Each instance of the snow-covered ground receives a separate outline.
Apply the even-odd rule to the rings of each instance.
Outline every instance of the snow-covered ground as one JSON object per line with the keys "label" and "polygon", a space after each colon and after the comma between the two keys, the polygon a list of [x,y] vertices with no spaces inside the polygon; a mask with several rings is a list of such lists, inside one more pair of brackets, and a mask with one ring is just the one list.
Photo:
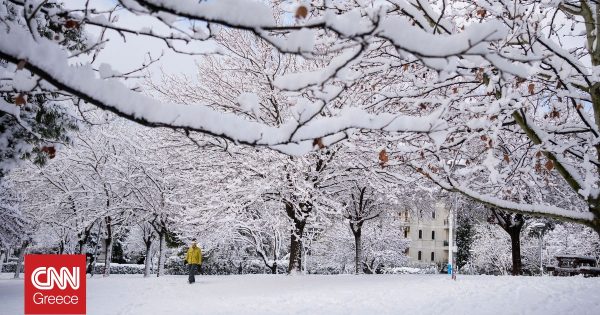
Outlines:
{"label": "snow-covered ground", "polygon": [[[108,278],[96,277],[87,281],[87,302],[88,314],[178,314],[412,314],[600,314],[600,279],[575,277],[568,278],[550,277],[528,277],[460,276],[455,282],[444,275],[392,275],[290,276],[281,275],[199,276],[196,284],[188,285],[185,276],[169,276],[145,279],[138,275],[113,275]],[[1,274],[0,279],[0,315],[23,314],[23,280],[11,280],[9,274]]]}

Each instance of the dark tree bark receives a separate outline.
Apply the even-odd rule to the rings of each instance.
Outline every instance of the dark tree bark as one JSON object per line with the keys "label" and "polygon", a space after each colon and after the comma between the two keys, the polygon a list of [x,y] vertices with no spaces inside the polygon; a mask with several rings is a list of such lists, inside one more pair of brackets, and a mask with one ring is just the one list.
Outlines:
{"label": "dark tree bark", "polygon": [[358,232],[353,232],[355,240],[355,273],[358,274],[362,271],[361,270],[360,266],[362,262],[362,245],[361,240],[362,242],[361,236],[362,232],[359,227]]}
{"label": "dark tree bark", "polygon": [[[308,217],[314,208],[310,195],[308,199],[302,200],[293,199],[284,201],[286,213],[293,223],[293,227],[291,231],[290,252],[290,258],[288,268],[288,273],[301,272],[302,260],[303,241],[304,231]],[[311,182],[314,188],[318,189],[320,178],[319,174],[323,173],[336,154],[332,151],[326,151],[325,155],[328,158],[320,158],[316,161],[314,170],[310,169],[306,174],[305,179],[307,182]],[[293,188],[291,176],[288,172],[287,178],[290,183],[290,187]]]}
{"label": "dark tree bark", "polygon": [[268,268],[270,269],[272,274],[277,274],[277,262],[275,262]]}
{"label": "dark tree bark", "polygon": [[[364,223],[375,218],[379,217],[382,211],[380,207],[377,206],[372,198],[372,193],[368,194],[367,187],[360,187],[357,185],[358,194],[350,193],[351,200],[350,204],[346,209],[346,213],[345,217],[349,220],[350,227],[354,237],[355,243],[355,274],[361,274],[365,268],[361,268],[363,264],[362,245],[362,228]],[[367,268],[371,271],[372,268]]]}
{"label": "dark tree bark", "polygon": [[287,201],[285,204],[287,216],[293,221],[293,227],[291,232],[290,251],[288,270],[288,273],[293,273],[301,271],[303,236],[308,215],[312,209],[312,205],[309,203],[300,203],[299,206],[300,211],[296,211],[294,205]]}
{"label": "dark tree bark", "polygon": [[59,242],[59,245],[57,254],[59,254],[59,255],[64,253],[65,247],[65,242],[62,238]]}
{"label": "dark tree bark", "polygon": [[520,275],[522,272],[521,249],[520,251],[520,236],[521,230],[512,229],[509,233],[511,240],[512,262],[512,275]]}
{"label": "dark tree bark", "polygon": [[84,230],[79,232],[78,235],[77,250],[79,254],[86,254],[87,250],[87,244],[90,237],[91,231],[94,225],[95,224],[90,224],[90,225],[84,228]]}
{"label": "dark tree bark", "polygon": [[509,234],[511,241],[512,265],[511,275],[522,275],[522,265],[520,245],[520,238],[522,229],[525,224],[525,218],[522,214],[505,212],[494,208],[491,209],[493,222],[498,225]]}
{"label": "dark tree bark", "polygon": [[17,279],[19,278],[23,264],[25,251],[30,244],[30,240],[29,239],[22,241],[20,248],[19,248],[17,257],[18,257],[17,263],[14,275],[14,278]]}
{"label": "dark tree bark", "polygon": [[294,227],[291,234],[290,253],[290,257],[288,269],[288,273],[299,272],[301,271],[302,261],[302,238],[306,221],[304,220],[294,220]]}

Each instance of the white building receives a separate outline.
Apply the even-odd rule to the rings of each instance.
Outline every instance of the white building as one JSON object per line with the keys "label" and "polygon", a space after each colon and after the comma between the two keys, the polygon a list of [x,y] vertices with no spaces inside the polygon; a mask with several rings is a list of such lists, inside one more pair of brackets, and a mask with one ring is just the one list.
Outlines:
{"label": "white building", "polygon": [[400,213],[402,225],[404,230],[404,237],[410,239],[410,245],[407,253],[411,263],[418,264],[429,264],[433,263],[440,264],[445,264],[448,262],[449,248],[449,212],[443,203],[437,203],[431,210],[423,211],[417,214],[412,214],[406,210]]}

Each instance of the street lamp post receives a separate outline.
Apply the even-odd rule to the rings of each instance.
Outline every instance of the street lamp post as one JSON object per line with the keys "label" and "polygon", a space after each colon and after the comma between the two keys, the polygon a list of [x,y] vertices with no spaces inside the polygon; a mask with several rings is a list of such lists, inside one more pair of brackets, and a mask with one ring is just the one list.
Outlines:
{"label": "street lamp post", "polygon": [[540,275],[542,276],[544,275],[543,270],[543,237],[545,233],[547,227],[545,223],[539,222],[538,222],[531,225],[531,228],[536,230],[537,231],[537,235],[539,239],[538,247],[539,247],[540,270]]}
{"label": "street lamp post", "polygon": [[454,221],[455,217],[453,208],[451,208],[448,219],[449,231],[449,238],[448,243],[449,247],[448,256],[448,264],[447,266],[448,274],[451,275],[452,279],[456,279],[455,272],[456,274],[456,267],[454,262],[455,258],[454,251],[455,253],[454,234],[455,223]]}

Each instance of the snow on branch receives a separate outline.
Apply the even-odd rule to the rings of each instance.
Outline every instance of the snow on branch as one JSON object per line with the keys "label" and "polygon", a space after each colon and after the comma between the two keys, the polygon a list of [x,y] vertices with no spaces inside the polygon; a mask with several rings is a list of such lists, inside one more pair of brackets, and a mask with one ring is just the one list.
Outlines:
{"label": "snow on branch", "polygon": [[449,176],[445,180],[441,178],[433,173],[419,167],[415,163],[410,166],[423,174],[445,190],[459,193],[486,205],[495,207],[502,210],[529,215],[549,217],[564,221],[574,222],[589,225],[595,220],[595,215],[591,212],[579,212],[565,209],[550,205],[527,203],[521,203],[510,201],[480,193],[468,187],[468,185],[459,182]]}
{"label": "snow on branch", "polygon": [[[118,80],[103,80],[97,77],[95,72],[88,66],[69,65],[67,53],[52,42],[43,38],[36,41],[22,28],[15,27],[8,30],[0,28],[0,57],[15,64],[25,59],[24,68],[39,76],[59,89],[72,94],[103,109],[110,111],[120,116],[147,126],[155,127],[180,128],[221,137],[244,144],[273,147],[289,153],[303,154],[313,149],[313,139],[332,136],[344,131],[355,128],[377,130],[412,132],[432,132],[445,128],[445,124],[441,121],[438,113],[418,118],[387,113],[375,115],[356,108],[343,109],[335,116],[314,118],[310,121],[299,124],[293,120],[276,127],[252,121],[234,114],[222,112],[205,105],[191,105],[164,103],[130,90]],[[291,143],[301,150],[292,152],[281,146]]]}
{"label": "snow on branch", "polygon": [[485,204],[499,208],[503,210],[529,215],[536,215],[555,218],[560,220],[588,224],[592,222],[595,218],[594,214],[590,212],[579,212],[568,210],[554,206],[539,204],[525,204],[503,200],[502,199],[481,194],[471,189],[464,185],[460,185],[456,181],[449,179],[450,183],[453,188],[453,191],[459,192],[476,200]]}

